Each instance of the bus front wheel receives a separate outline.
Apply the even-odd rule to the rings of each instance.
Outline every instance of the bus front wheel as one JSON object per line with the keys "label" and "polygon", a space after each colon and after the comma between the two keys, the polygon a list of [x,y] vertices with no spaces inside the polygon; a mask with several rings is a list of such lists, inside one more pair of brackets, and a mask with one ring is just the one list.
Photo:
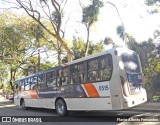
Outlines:
{"label": "bus front wheel", "polygon": [[67,113],[67,107],[65,101],[62,99],[58,99],[56,102],[56,112],[59,116],[63,116],[67,115],[68,111]]}

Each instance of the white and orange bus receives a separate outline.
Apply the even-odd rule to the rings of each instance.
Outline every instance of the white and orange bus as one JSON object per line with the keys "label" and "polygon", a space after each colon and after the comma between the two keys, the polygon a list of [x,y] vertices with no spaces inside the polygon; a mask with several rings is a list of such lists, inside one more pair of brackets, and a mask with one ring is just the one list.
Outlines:
{"label": "white and orange bus", "polygon": [[30,76],[16,80],[15,82],[15,86],[14,101],[16,105],[20,105],[24,109],[31,107],[46,108],[55,109],[58,115],[62,116],[66,115],[68,111],[91,110],[116,110],[128,108],[142,103],[147,101],[147,97],[146,92],[143,86],[143,77],[140,59],[137,53],[133,51],[126,48],[113,48],[108,50],[89,56],[69,62],[60,66],[54,67],[44,71],[38,72]]}

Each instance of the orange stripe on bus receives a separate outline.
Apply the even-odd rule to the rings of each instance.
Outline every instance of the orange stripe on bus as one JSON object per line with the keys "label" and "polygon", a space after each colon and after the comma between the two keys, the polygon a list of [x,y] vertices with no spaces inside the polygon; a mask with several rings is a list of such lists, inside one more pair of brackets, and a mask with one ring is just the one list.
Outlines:
{"label": "orange stripe on bus", "polygon": [[28,91],[31,97],[34,98],[39,98],[39,96],[38,96],[36,91],[35,90],[31,90],[29,91]]}
{"label": "orange stripe on bus", "polygon": [[87,92],[89,97],[99,97],[99,94],[96,89],[92,83],[86,83],[88,84],[83,84]]}

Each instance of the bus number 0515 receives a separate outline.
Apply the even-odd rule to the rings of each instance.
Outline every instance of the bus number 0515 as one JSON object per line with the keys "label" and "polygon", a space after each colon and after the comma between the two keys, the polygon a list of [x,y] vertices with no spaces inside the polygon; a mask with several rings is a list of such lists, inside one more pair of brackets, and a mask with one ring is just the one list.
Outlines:
{"label": "bus number 0515", "polygon": [[109,89],[108,85],[104,85],[106,86],[99,86],[99,90],[102,91],[109,90]]}

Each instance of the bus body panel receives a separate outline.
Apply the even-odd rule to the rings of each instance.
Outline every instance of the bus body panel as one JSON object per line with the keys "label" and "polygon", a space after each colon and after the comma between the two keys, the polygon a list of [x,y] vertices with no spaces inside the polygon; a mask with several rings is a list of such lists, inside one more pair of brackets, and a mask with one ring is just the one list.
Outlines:
{"label": "bus body panel", "polygon": [[110,82],[110,86],[112,90],[111,93],[112,107],[113,110],[120,109],[122,108],[122,104],[121,106],[122,100],[121,101],[122,96],[121,87],[119,74],[120,70],[119,72],[118,60],[118,57],[114,54],[114,50],[112,53],[113,65],[113,71],[112,76]]}
{"label": "bus body panel", "polygon": [[105,98],[65,98],[65,101],[67,105],[67,109],[70,110],[83,110],[81,111],[86,110],[112,110],[111,98],[109,97]]}
{"label": "bus body panel", "polygon": [[[47,98],[39,99],[34,99],[24,98],[25,104],[27,107],[33,107],[42,108],[55,109],[55,102],[54,104],[55,100],[56,99],[51,98],[49,98],[45,99]],[[20,105],[20,104],[21,103],[17,104]]]}

